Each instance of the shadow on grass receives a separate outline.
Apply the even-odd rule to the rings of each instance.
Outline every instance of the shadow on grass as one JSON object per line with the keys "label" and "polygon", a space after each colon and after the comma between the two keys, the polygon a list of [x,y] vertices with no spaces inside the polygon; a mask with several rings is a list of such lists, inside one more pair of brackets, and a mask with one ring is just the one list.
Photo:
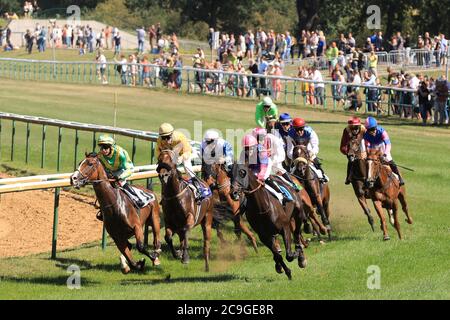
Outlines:
{"label": "shadow on grass", "polygon": [[226,282],[236,280],[241,280],[241,278],[237,276],[226,274],[217,275],[209,276],[187,277],[171,278],[169,273],[164,279],[136,279],[124,280],[119,283],[124,286],[131,285],[155,285],[159,284],[182,283],[201,283],[216,282],[214,283]]}
{"label": "shadow on grass", "polygon": [[[68,277],[71,275],[67,275],[59,276],[47,276],[25,277],[19,277],[21,278],[6,276],[1,276],[0,279],[3,282],[12,282],[20,284],[48,285],[63,286],[67,286]],[[81,282],[81,286],[91,286],[100,284],[101,282],[93,281],[82,277]]]}
{"label": "shadow on grass", "polygon": [[[114,272],[121,272],[120,264],[118,259],[116,264],[109,264],[105,263],[93,264],[88,261],[79,259],[69,258],[58,258],[55,260],[56,264],[55,266],[64,270],[67,270],[69,266],[74,265],[78,266],[82,270],[86,271],[87,270],[97,271]],[[142,275],[151,274],[163,274],[164,272],[163,267],[153,267],[148,259],[146,259],[146,266],[143,272],[133,272],[133,274],[138,274]]]}

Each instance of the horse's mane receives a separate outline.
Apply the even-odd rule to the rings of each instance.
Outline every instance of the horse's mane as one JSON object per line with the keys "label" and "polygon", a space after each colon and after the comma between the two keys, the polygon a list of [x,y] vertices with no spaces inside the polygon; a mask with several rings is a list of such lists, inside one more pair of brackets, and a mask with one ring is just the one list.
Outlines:
{"label": "horse's mane", "polygon": [[86,152],[86,158],[95,158],[99,155],[95,152],[90,152],[88,155]]}

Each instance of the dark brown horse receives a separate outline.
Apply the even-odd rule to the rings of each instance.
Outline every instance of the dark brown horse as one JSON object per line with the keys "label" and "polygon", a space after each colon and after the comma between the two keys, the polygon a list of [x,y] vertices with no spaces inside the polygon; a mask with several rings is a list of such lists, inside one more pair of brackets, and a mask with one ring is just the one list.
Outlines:
{"label": "dark brown horse", "polygon": [[367,217],[369,224],[374,232],[374,221],[370,210],[366,200],[366,179],[367,167],[365,158],[361,155],[355,156],[350,157],[349,162],[350,170],[349,181],[351,182],[354,192],[361,207],[364,213]]}
{"label": "dark brown horse", "polygon": [[[231,210],[232,216],[231,218],[234,224],[234,231],[239,241],[240,239],[242,231],[245,234],[251,243],[256,253],[257,251],[257,247],[256,238],[241,218],[243,212],[241,212],[241,203],[232,199],[230,195],[231,185],[231,180],[227,173],[223,164],[204,164],[203,167],[206,174],[206,183],[213,189],[214,200],[215,204],[226,203]],[[216,227],[217,233],[222,242],[225,242],[223,235],[220,229],[220,222]]]}
{"label": "dark brown horse", "polygon": [[316,207],[317,211],[321,217],[323,224],[327,227],[329,238],[331,241],[331,228],[329,220],[330,216],[329,201],[330,203],[330,192],[328,184],[321,184],[316,173],[312,170],[310,166],[312,162],[309,152],[305,146],[298,145],[294,148],[293,155],[293,173],[302,183],[310,197],[313,204]]}
{"label": "dark brown horse", "polygon": [[[182,177],[176,166],[177,160],[177,153],[171,150],[164,150],[159,154],[157,171],[162,185],[162,205],[164,214],[165,228],[165,239],[168,244],[174,258],[178,259],[181,258],[182,263],[189,263],[188,242],[188,232],[194,227],[201,224],[203,232],[203,250],[205,262],[205,270],[209,272],[211,229],[213,218],[213,201],[212,196],[203,200],[200,207],[196,200],[194,192],[188,184]],[[178,234],[180,241],[180,250],[176,251],[173,245],[173,234]]]}
{"label": "dark brown horse", "polygon": [[381,222],[381,228],[383,232],[384,240],[389,240],[390,238],[388,234],[386,222],[383,212],[383,208],[387,210],[390,218],[391,224],[393,224],[397,232],[400,239],[402,239],[402,235],[400,229],[400,225],[398,219],[398,200],[400,201],[403,211],[407,217],[406,222],[411,225],[413,221],[409,214],[406,199],[406,191],[404,186],[400,186],[398,178],[393,174],[389,166],[383,164],[381,158],[383,153],[379,150],[369,150],[367,157],[367,179],[368,191]]}
{"label": "dark brown horse", "polygon": [[[103,166],[95,153],[85,155],[87,156],[81,163],[78,169],[70,178],[72,187],[79,188],[87,184],[92,184],[102,213],[106,230],[113,240],[122,254],[121,259],[122,271],[127,274],[130,270],[129,265],[133,269],[139,271],[143,270],[145,263],[145,258],[138,262],[133,261],[131,251],[131,245],[128,240],[134,235],[136,239],[136,246],[139,252],[149,257],[154,264],[159,264],[158,256],[161,250],[160,237],[160,212],[158,202],[156,199],[145,207],[140,209],[136,209],[132,202],[124,192],[118,188],[114,188]],[[143,229],[145,225],[151,226],[153,232],[155,252],[150,253],[144,246],[144,234]],[[152,191],[140,188],[150,194],[155,195]],[[122,258],[125,257],[126,261]]]}
{"label": "dark brown horse", "polygon": [[[301,227],[306,218],[303,209],[300,197],[296,195],[294,189],[289,186],[284,186],[292,194],[294,201],[287,203],[285,207],[273,196],[269,192],[246,165],[234,164],[232,172],[232,176],[231,197],[236,201],[244,194],[247,199],[246,212],[246,216],[251,226],[257,233],[262,243],[272,251],[276,272],[281,273],[284,271],[289,279],[291,279],[291,271],[284,262],[279,245],[276,240],[277,235],[281,235],[284,241],[286,253],[286,259],[290,262],[297,258],[299,267],[305,268],[307,263],[301,244]],[[292,231],[294,233],[295,253],[291,251]]]}

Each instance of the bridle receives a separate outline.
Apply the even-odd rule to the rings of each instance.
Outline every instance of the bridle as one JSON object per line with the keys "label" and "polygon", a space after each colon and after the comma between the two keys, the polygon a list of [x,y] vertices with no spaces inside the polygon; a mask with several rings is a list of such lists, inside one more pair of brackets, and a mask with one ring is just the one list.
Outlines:
{"label": "bridle", "polygon": [[113,182],[116,180],[114,179],[108,179],[106,180],[102,179],[90,180],[89,178],[93,171],[97,169],[100,164],[101,166],[99,159],[95,157],[95,165],[90,166],[89,170],[83,171],[81,169],[82,166],[88,158],[84,159],[80,164],[78,168],[73,174],[78,173],[79,176],[81,176],[81,179],[78,179],[79,183],[83,186],[89,184],[95,184],[103,182]]}

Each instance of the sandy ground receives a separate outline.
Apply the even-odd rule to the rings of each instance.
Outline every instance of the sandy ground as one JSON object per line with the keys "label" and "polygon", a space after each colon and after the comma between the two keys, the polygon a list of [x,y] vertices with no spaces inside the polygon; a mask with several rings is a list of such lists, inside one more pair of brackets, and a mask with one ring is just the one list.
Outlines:
{"label": "sandy ground", "polygon": [[[1,195],[0,204],[0,257],[6,257],[21,256],[51,251],[52,237],[54,191],[33,191],[5,194]],[[96,211],[93,205],[94,199],[62,191],[60,199],[57,248],[59,250],[73,247],[101,239],[102,225],[95,217]]]}

